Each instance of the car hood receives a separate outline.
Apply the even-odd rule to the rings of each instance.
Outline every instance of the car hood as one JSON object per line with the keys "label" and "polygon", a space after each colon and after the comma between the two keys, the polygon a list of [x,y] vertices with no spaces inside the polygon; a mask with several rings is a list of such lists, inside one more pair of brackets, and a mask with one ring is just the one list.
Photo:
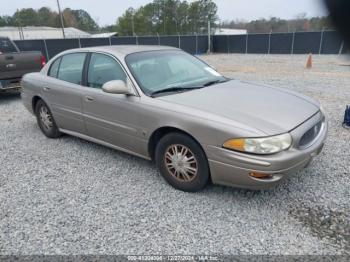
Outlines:
{"label": "car hood", "polygon": [[200,110],[203,115],[197,115],[204,118],[206,113],[219,116],[251,127],[259,130],[268,135],[278,134],[290,131],[308,119],[319,111],[319,106],[317,102],[305,96],[289,91],[273,87],[234,80],[225,83],[219,84],[201,89],[182,93],[158,97],[161,100],[185,106],[189,108]]}

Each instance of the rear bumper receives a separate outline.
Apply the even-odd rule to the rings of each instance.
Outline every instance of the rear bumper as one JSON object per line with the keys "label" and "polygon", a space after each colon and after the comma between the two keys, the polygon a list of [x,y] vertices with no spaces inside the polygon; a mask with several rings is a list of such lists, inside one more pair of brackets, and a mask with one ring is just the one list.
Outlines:
{"label": "rear bumper", "polygon": [[3,92],[13,90],[19,90],[21,87],[20,83],[21,79],[22,78],[16,78],[12,79],[0,80],[0,92]]}
{"label": "rear bumper", "polygon": [[[218,184],[256,190],[267,189],[274,186],[291,174],[295,173],[307,166],[312,160],[316,156],[322,151],[328,130],[327,121],[324,121],[323,128],[314,142],[308,147],[303,149],[299,149],[293,146],[287,150],[273,155],[261,156],[241,153],[214,146],[204,146],[208,157],[212,180],[214,184]],[[292,137],[296,137],[316,121],[319,116],[315,116],[314,119],[310,119],[306,125],[302,125],[291,132]],[[273,175],[271,178],[259,179],[253,177],[248,174],[254,172]]]}

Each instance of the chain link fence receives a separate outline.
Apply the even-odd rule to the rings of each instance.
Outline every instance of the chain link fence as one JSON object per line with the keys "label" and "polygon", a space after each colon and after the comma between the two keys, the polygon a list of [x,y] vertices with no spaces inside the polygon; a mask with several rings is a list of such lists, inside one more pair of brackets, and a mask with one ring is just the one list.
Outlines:
{"label": "chain link fence", "polygon": [[305,32],[283,33],[257,34],[238,35],[216,36],[213,37],[213,52],[218,53],[238,53],[261,54],[305,54],[309,53],[316,54],[342,54],[347,52],[347,48],[345,48],[343,40],[336,31],[323,31],[319,32]]}
{"label": "chain link fence", "polygon": [[40,51],[49,59],[61,52],[68,49],[97,46],[114,45],[162,45],[180,48],[191,54],[202,54],[208,52],[208,36],[204,35],[185,36],[179,35],[174,36],[149,36],[121,37],[99,38],[86,38],[64,39],[20,40],[14,41],[21,51]]}
{"label": "chain link fence", "polygon": [[[211,52],[218,53],[236,53],[259,54],[305,54],[309,53],[318,54],[342,54],[348,52],[343,41],[336,31],[323,31],[321,32],[306,32],[284,33],[258,34],[236,35],[215,35],[211,37]],[[98,38],[83,38],[28,40],[16,40],[15,42],[21,51],[40,51],[49,59],[61,52],[67,49],[110,45],[162,45],[180,48],[189,53],[194,54],[202,54],[208,51],[208,35],[195,35],[191,36],[177,35],[171,36],[141,36]]]}

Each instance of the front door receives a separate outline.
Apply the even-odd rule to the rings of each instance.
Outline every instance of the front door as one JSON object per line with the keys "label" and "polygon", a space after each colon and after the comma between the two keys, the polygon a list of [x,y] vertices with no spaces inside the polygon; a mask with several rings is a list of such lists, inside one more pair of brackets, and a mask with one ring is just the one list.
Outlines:
{"label": "front door", "polygon": [[138,121],[138,115],[135,106],[139,101],[139,97],[116,94],[105,93],[102,89],[102,85],[107,82],[113,80],[118,80],[127,81],[127,76],[122,67],[113,57],[98,53],[92,53],[87,72],[87,81],[85,89],[83,93],[83,113],[87,132],[89,136],[108,143],[118,147],[132,151],[137,153],[137,138],[139,133],[137,125]]}

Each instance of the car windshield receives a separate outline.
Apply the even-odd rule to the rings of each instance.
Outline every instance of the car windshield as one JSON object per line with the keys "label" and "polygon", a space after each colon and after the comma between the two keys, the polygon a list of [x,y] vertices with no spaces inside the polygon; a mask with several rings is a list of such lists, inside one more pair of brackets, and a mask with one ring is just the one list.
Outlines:
{"label": "car windshield", "polygon": [[164,93],[181,92],[203,87],[222,82],[227,81],[225,77],[221,75],[212,68],[197,58],[184,52],[176,50],[168,50],[164,51],[157,51],[133,53],[126,57],[126,63],[133,74],[139,85],[145,94],[150,95]]}

